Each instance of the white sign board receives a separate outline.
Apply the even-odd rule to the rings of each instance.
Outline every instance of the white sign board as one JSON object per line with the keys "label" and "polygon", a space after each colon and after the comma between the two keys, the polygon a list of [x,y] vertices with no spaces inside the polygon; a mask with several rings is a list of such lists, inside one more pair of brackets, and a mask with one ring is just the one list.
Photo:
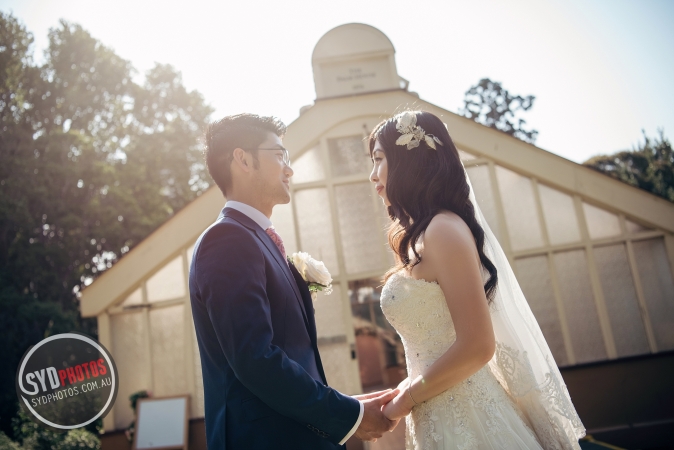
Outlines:
{"label": "white sign board", "polygon": [[188,420],[189,400],[188,396],[166,398],[146,398],[138,400],[137,409],[137,416],[134,439],[134,450],[141,450],[150,449],[154,450],[167,449],[187,449],[188,443]]}
{"label": "white sign board", "polygon": [[371,59],[346,61],[335,63],[326,63],[321,66],[322,76],[320,81],[324,91],[320,97],[327,97],[357,94],[368,92],[374,92],[398,87],[397,78],[392,80],[390,63],[388,57],[380,57]]}

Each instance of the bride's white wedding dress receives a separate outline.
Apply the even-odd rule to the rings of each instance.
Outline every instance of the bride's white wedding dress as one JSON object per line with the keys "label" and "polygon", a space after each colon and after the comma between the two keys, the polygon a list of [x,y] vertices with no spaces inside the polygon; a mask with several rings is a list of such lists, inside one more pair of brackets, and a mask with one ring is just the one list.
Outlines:
{"label": "bride's white wedding dress", "polygon": [[[408,450],[446,449],[539,449],[543,448],[518,405],[492,372],[487,364],[472,376],[441,394],[414,407],[410,415],[406,419],[406,446]],[[442,355],[456,340],[455,328],[442,290],[437,283],[412,278],[403,270],[388,278],[381,295],[381,307],[386,317],[401,337],[405,350],[408,374],[413,380]],[[509,349],[499,347],[497,342],[497,355]],[[547,448],[562,448],[555,445],[551,446],[543,445]]]}
{"label": "bride's white wedding dress", "polygon": [[[406,445],[409,450],[473,450],[518,449],[581,450],[577,440],[585,435],[585,429],[575,409],[551,352],[518,283],[507,258],[481,212],[471,186],[470,200],[475,210],[475,216],[485,233],[484,252],[498,270],[498,285],[490,309],[496,344],[495,355],[488,364],[470,377],[439,395],[414,407],[406,419]],[[408,374],[413,380],[446,352],[456,340],[456,332],[444,294],[437,283],[412,278],[404,269],[390,276],[382,291],[381,306],[384,314],[400,335],[405,348]]]}

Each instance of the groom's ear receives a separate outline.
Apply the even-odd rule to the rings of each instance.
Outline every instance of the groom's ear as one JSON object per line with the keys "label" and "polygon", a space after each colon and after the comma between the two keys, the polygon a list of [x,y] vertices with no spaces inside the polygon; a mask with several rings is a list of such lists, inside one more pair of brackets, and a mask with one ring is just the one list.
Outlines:
{"label": "groom's ear", "polygon": [[236,165],[241,170],[247,173],[253,169],[253,159],[251,154],[247,152],[240,148],[234,148],[232,156],[232,163]]}

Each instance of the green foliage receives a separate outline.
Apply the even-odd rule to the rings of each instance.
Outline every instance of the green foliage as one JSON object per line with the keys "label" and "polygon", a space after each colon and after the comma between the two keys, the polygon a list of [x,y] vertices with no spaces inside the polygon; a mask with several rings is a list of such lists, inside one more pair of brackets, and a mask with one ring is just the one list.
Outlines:
{"label": "green foliage", "polygon": [[[134,413],[134,417],[138,416],[137,415],[137,404],[139,399],[151,397],[150,393],[146,390],[142,390],[134,393],[129,396],[130,405]],[[135,431],[135,418],[124,431],[130,443],[133,442],[134,435]]]}
{"label": "green foliage", "polygon": [[3,334],[3,342],[0,346],[0,360],[4,361],[0,370],[0,401],[3,424],[3,431],[10,432],[9,423],[14,414],[17,398],[15,388],[15,373],[22,355],[31,346],[48,336],[79,329],[76,311],[64,311],[59,303],[48,301],[43,301],[16,291],[12,286],[0,285],[0,328]]}
{"label": "green foliage", "polygon": [[132,65],[99,42],[80,26],[63,21],[49,32],[49,45],[43,64],[36,64],[32,57],[32,36],[13,15],[0,12],[0,195],[0,325],[6,342],[0,350],[0,429],[11,435],[10,420],[15,411],[14,373],[23,352],[49,334],[78,330],[96,337],[95,320],[81,318],[77,309],[80,290],[190,201],[202,193],[211,184],[202,160],[198,139],[212,111],[198,92],[185,89],[179,72],[168,65],[157,64],[138,84]]}
{"label": "green foliage", "polygon": [[65,436],[64,440],[57,446],[57,450],[98,450],[101,446],[100,441],[96,435],[84,429],[77,429],[75,430],[70,430]]}
{"label": "green foliage", "polygon": [[0,450],[44,450],[48,449],[53,450],[98,450],[101,446],[99,438],[93,433],[85,429],[80,429],[70,430],[65,433],[58,433],[47,429],[35,423],[20,409],[18,416],[13,419],[13,427],[16,438],[21,444],[12,441],[4,433],[0,432]]}
{"label": "green foliage", "polygon": [[22,410],[19,410],[19,416],[13,419],[13,424],[15,440],[21,443],[21,448],[34,450],[50,449],[55,449],[64,437],[62,433],[57,433],[39,425],[31,420]]}
{"label": "green foliage", "polygon": [[10,439],[4,432],[0,431],[0,450],[21,450],[21,446],[15,442]]}
{"label": "green foliage", "polygon": [[141,390],[134,393],[129,396],[130,405],[134,413],[135,414],[136,414],[137,402],[141,399],[150,397],[150,393],[149,392],[145,390]]}
{"label": "green foliage", "polygon": [[582,164],[586,166],[617,179],[666,199],[674,203],[674,154],[671,143],[664,135],[663,129],[658,131],[659,135],[654,139],[649,138],[644,131],[644,141],[639,143],[632,151],[623,151],[610,155],[595,156]]}
{"label": "green foliage", "polygon": [[464,106],[460,113],[469,118],[484,125],[498,130],[532,144],[536,141],[538,131],[523,129],[526,122],[523,118],[516,119],[517,111],[527,111],[532,108],[536,96],[529,95],[525,97],[512,95],[498,82],[485,78],[479,81],[477,85],[473,86],[465,93]]}

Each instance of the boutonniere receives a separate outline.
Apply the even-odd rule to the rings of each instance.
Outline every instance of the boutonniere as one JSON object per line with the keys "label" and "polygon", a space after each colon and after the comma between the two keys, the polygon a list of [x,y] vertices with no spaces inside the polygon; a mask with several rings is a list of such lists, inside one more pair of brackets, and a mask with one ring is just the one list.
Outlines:
{"label": "boutonniere", "polygon": [[317,297],[317,292],[321,291],[326,295],[332,294],[332,277],[322,261],[315,260],[307,252],[296,252],[288,257],[288,262],[294,265],[306,283],[313,299],[315,301]]}

